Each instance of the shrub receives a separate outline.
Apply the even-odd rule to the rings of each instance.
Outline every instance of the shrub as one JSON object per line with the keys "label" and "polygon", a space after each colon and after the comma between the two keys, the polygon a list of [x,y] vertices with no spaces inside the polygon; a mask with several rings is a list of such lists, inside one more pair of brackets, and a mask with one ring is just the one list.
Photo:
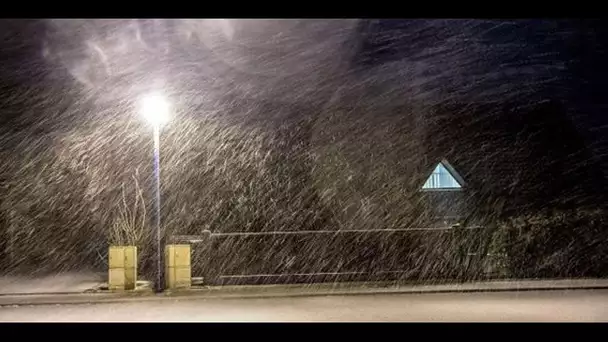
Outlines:
{"label": "shrub", "polygon": [[608,250],[606,224],[606,216],[603,211],[579,210],[570,211],[545,212],[508,218],[499,223],[493,238],[493,249],[504,256],[503,261],[511,277],[520,278],[565,277],[599,277],[608,275]]}

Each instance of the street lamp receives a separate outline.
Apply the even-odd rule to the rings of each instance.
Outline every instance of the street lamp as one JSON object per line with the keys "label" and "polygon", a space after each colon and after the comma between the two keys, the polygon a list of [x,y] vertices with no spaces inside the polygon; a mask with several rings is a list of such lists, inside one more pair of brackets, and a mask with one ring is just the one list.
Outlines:
{"label": "street lamp", "polygon": [[141,99],[141,114],[153,127],[154,133],[154,166],[153,166],[155,182],[155,213],[154,222],[156,250],[156,271],[155,288],[156,292],[162,292],[163,288],[163,274],[161,237],[160,220],[160,160],[159,156],[160,152],[160,132],[161,126],[169,121],[169,116],[170,106],[165,97],[157,93],[153,93],[145,96]]}

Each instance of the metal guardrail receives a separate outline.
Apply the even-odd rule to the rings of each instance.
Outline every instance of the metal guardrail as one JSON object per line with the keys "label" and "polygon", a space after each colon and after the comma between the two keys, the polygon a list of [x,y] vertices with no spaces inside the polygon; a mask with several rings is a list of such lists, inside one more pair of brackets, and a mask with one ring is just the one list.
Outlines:
{"label": "metal guardrail", "polygon": [[473,230],[486,228],[481,226],[471,226],[469,227],[456,228],[454,227],[419,227],[399,229],[381,229],[359,230],[312,230],[290,231],[279,231],[257,232],[225,232],[227,233],[218,232],[204,231],[202,235],[177,235],[172,237],[172,240],[176,242],[182,241],[180,242],[198,243],[206,241],[206,239],[215,237],[248,236],[299,235],[314,234],[318,235],[327,234],[335,235],[339,234],[358,233],[380,233],[403,232],[428,231],[450,231],[456,229]]}
{"label": "metal guardrail", "polygon": [[[277,238],[304,236],[317,236],[325,240],[340,237],[348,238],[348,236],[355,237],[359,234],[371,238],[375,236],[379,237],[383,234],[424,232],[425,233],[450,234],[460,232],[469,232],[488,228],[483,226],[471,226],[465,227],[456,225],[444,227],[414,227],[398,229],[366,229],[344,230],[313,230],[250,232],[214,232],[207,230],[199,235],[176,235],[171,237],[174,243],[196,244],[204,248],[213,246],[216,241],[225,238],[258,238],[273,240]],[[273,272],[272,267],[268,270],[261,270],[257,269],[250,272],[245,271],[241,275],[233,269],[226,272],[216,270],[206,273],[215,268],[208,269],[203,265],[200,281],[216,284],[240,283],[293,282],[308,281],[313,278],[322,281],[329,279],[348,278],[358,279],[367,275],[374,277],[393,277],[415,272],[415,269],[381,269],[370,271],[365,270],[348,269],[332,271],[328,270],[316,272],[299,271],[295,269],[285,269],[286,272]],[[473,258],[480,256],[469,249],[462,257]],[[202,254],[207,254],[209,250],[200,250]],[[223,263],[223,258],[217,262]]]}

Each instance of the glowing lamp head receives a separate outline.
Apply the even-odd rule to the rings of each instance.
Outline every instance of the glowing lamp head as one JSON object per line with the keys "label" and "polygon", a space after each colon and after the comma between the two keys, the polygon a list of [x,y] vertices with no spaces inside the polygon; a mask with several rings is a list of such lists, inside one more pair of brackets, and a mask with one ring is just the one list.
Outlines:
{"label": "glowing lamp head", "polygon": [[170,110],[170,106],[169,103],[165,97],[157,93],[153,93],[145,96],[141,99],[140,108],[141,115],[151,124],[155,126],[160,126],[168,122],[170,118],[169,114]]}

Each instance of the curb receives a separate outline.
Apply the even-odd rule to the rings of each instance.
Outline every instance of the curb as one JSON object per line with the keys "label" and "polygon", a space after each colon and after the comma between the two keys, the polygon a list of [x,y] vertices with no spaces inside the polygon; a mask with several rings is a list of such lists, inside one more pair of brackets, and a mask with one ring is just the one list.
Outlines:
{"label": "curb", "polygon": [[573,285],[567,283],[561,284],[544,284],[540,283],[524,285],[518,284],[509,284],[512,286],[487,286],[501,284],[464,284],[450,285],[387,287],[376,286],[365,288],[354,286],[336,286],[328,288],[308,286],[305,290],[302,286],[292,286],[288,288],[284,286],[270,286],[263,288],[257,286],[228,288],[222,287],[201,289],[193,288],[189,290],[166,292],[159,294],[148,291],[113,293],[49,293],[9,295],[0,295],[0,307],[36,306],[45,305],[77,305],[150,301],[176,300],[235,299],[256,299],[286,297],[301,297],[371,295],[406,294],[474,293],[502,292],[559,291],[582,290],[603,290],[608,289],[608,281],[604,281],[600,285],[596,280],[586,284]]}

